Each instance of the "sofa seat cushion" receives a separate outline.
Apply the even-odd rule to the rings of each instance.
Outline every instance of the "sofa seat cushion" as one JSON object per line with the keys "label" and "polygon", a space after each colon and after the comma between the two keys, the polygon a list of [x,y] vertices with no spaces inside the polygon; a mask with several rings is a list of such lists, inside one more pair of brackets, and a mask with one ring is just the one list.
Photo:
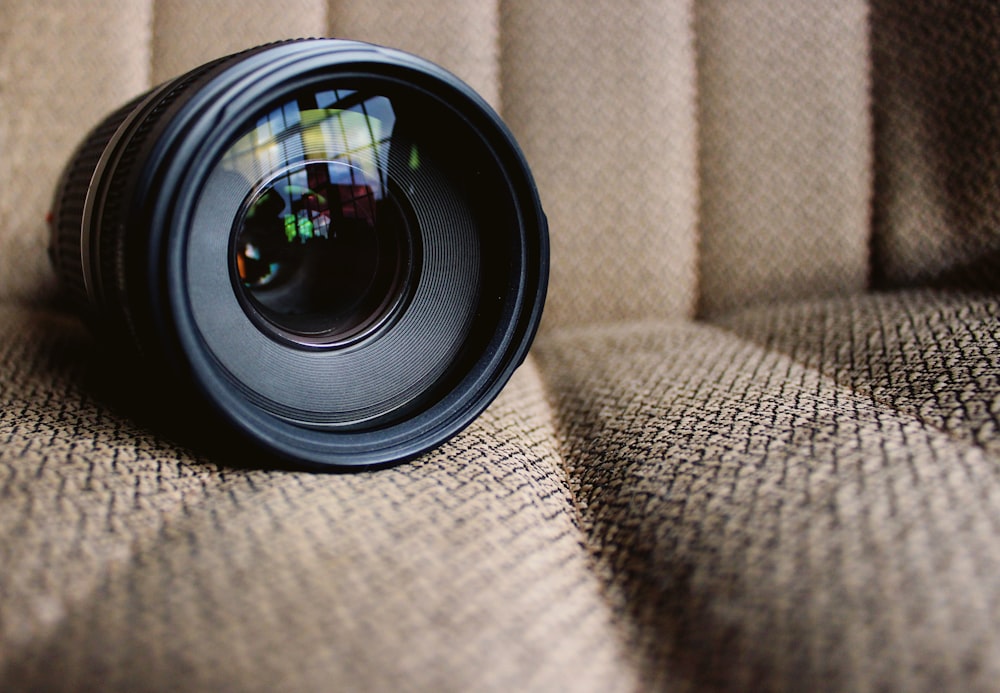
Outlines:
{"label": "sofa seat cushion", "polygon": [[253,470],[254,460],[218,459],[189,449],[154,421],[134,423],[128,401],[143,383],[124,383],[76,320],[56,313],[6,306],[0,314],[0,690],[478,690],[631,689],[632,673],[580,533],[536,366],[529,360],[493,406],[456,440],[410,464],[371,473],[336,475]]}
{"label": "sofa seat cushion", "polygon": [[1000,432],[1000,297],[915,292],[803,302],[743,311],[712,324],[632,324],[567,331],[546,339],[536,353],[550,391],[573,494],[609,598],[640,658],[641,676],[655,687],[750,690],[875,690],[989,689],[1000,674]]}
{"label": "sofa seat cushion", "polygon": [[124,378],[72,318],[37,308],[0,306],[0,687],[4,690],[141,690],[402,688],[428,690],[576,690],[813,688],[987,688],[1000,672],[1000,481],[1000,346],[1000,299],[934,291],[794,303],[745,311],[708,323],[655,321],[549,331],[494,405],[457,439],[412,463],[373,473],[340,475],[281,472],[188,445],[183,434],[134,413],[128,402],[143,386]]}

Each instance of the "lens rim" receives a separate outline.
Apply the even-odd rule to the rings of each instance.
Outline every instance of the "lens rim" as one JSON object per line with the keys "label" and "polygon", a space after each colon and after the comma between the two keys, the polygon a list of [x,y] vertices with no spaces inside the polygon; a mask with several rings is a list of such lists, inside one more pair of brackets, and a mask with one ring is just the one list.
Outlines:
{"label": "lens rim", "polygon": [[[535,185],[522,152],[499,117],[471,88],[438,66],[401,51],[341,40],[312,40],[281,44],[241,58],[210,73],[172,107],[146,151],[130,212],[130,229],[144,225],[148,232],[145,263],[146,293],[151,304],[145,326],[164,359],[188,377],[221,418],[291,464],[316,468],[353,468],[379,466],[405,461],[443,443],[468,425],[489,405],[526,355],[539,324],[548,278],[548,230]],[[277,92],[290,95],[305,85],[331,76],[374,77],[400,81],[448,105],[466,122],[492,154],[507,183],[519,228],[511,230],[516,270],[508,279],[497,326],[491,329],[484,347],[454,386],[435,401],[385,425],[359,430],[321,431],[295,425],[255,406],[241,389],[223,376],[194,324],[184,282],[177,280],[185,265],[184,229],[196,204],[200,186],[248,111]]]}

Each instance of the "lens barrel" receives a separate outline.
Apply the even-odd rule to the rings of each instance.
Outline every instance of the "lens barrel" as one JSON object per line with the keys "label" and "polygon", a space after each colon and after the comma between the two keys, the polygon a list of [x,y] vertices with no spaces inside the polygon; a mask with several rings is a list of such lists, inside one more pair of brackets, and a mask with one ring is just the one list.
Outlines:
{"label": "lens barrel", "polygon": [[335,39],[304,39],[263,46],[214,61],[147,92],[106,118],[82,143],[64,171],[53,205],[50,253],[63,287],[101,336],[141,356],[143,367],[177,384],[177,391],[202,403],[239,438],[267,452],[262,458],[314,468],[360,468],[398,463],[437,446],[467,426],[494,398],[526,355],[540,320],[548,274],[548,239],[545,219],[526,160],[497,114],[468,85],[430,62],[391,48]]}

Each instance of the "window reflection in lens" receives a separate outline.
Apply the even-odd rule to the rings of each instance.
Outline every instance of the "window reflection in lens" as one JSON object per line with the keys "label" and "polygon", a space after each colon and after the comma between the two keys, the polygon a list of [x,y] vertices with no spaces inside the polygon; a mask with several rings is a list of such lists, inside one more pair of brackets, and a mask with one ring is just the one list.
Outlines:
{"label": "window reflection in lens", "polygon": [[[237,280],[252,309],[280,330],[300,336],[334,341],[354,336],[379,323],[399,302],[406,288],[412,241],[405,217],[389,192],[388,162],[395,119],[390,100],[382,96],[366,97],[348,89],[304,94],[265,115],[227,151],[221,165],[245,180],[257,181],[236,230],[233,253]],[[417,154],[407,148],[406,156],[412,162]]]}

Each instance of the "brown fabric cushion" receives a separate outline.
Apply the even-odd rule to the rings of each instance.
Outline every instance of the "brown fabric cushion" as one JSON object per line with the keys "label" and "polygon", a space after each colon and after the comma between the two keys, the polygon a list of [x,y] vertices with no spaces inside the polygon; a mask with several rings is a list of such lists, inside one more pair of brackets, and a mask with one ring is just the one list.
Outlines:
{"label": "brown fabric cushion", "polygon": [[995,473],[1000,457],[1000,301],[994,296],[920,292],[788,304],[736,313],[716,325],[654,321],[551,332],[485,416],[455,441],[409,465],[372,474],[340,476],[258,471],[191,451],[162,433],[157,422],[132,421],[113,371],[73,320],[60,315],[4,307],[0,343],[0,660],[3,690],[150,689],[397,687],[463,689],[591,690],[670,689],[988,689],[998,671],[1000,498]]}
{"label": "brown fabric cushion", "polygon": [[553,236],[551,289],[544,322],[547,327],[646,317],[683,317],[694,315],[697,285],[697,145],[695,61],[691,3],[648,0],[610,5],[559,0],[515,0],[501,4],[502,96],[505,116],[523,148],[535,174]]}
{"label": "brown fabric cushion", "polygon": [[871,153],[867,3],[861,0],[831,2],[754,0],[734,2],[720,1],[696,2],[700,186],[699,311],[710,316],[753,303],[860,291],[867,286],[870,229]]}
{"label": "brown fabric cushion", "polygon": [[944,0],[926,0],[917,3],[894,0],[872,1],[872,45],[875,140],[874,256],[875,280],[879,286],[947,285],[997,289],[1000,285],[1000,5],[990,0],[974,0],[955,4]]}
{"label": "brown fabric cushion", "polygon": [[1000,546],[995,538],[1000,521],[1000,376],[1000,299],[917,293],[795,304],[736,315],[719,325],[647,323],[565,331],[547,338],[537,354],[555,403],[571,484],[612,603],[629,629],[628,642],[641,656],[640,675],[655,688],[750,690],[988,690],[1000,674]]}
{"label": "brown fabric cushion", "polygon": [[0,299],[35,301],[50,298],[56,288],[46,255],[47,236],[44,223],[59,173],[83,134],[107,113],[149,86],[148,25],[151,19],[151,4],[117,0],[88,3],[41,0],[29,2],[4,2],[0,10],[0,150],[3,162],[0,177]]}
{"label": "brown fabric cushion", "polygon": [[831,302],[801,302],[739,313],[720,322],[742,336],[824,374],[840,384],[916,419],[922,424],[943,431],[960,443],[982,447],[992,455],[1000,455],[1000,374],[997,370],[1000,353],[1000,314],[996,295],[928,292],[907,292],[902,300],[892,293]]}
{"label": "brown fabric cushion", "polygon": [[281,39],[324,35],[328,32],[327,0],[283,0],[279,2],[261,2],[257,0],[201,0],[196,5],[187,0],[144,0],[150,11],[146,60],[150,68],[150,86],[161,83],[212,59],[257,45]]}
{"label": "brown fabric cushion", "polygon": [[536,367],[529,360],[496,404],[466,432],[440,450],[406,466],[371,474],[339,475],[274,472],[241,468],[221,455],[208,459],[129,419],[112,364],[104,362],[74,320],[58,315],[0,306],[0,642],[1,690],[555,690],[630,690],[634,679],[580,534]]}

